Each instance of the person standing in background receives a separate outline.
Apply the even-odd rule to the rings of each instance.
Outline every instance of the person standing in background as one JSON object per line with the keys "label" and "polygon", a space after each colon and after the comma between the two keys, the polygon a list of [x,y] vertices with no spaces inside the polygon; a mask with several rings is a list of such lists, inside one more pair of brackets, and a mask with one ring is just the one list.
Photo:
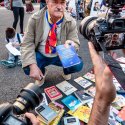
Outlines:
{"label": "person standing in background", "polygon": [[23,34],[23,26],[24,16],[24,12],[23,1],[21,0],[10,0],[10,3],[11,9],[13,12],[14,18],[13,27],[16,31],[17,24],[20,16],[20,33]]}
{"label": "person standing in background", "polygon": [[44,7],[46,6],[46,0],[40,0],[40,10]]}
{"label": "person standing in background", "polygon": [[26,6],[26,12],[28,13],[32,13],[34,9],[33,4],[32,6],[32,1],[30,0],[25,0]]}

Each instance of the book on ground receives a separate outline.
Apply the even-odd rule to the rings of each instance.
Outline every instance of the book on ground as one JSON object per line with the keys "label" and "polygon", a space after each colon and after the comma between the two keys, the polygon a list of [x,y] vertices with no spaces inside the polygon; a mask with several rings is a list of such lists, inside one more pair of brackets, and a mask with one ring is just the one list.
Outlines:
{"label": "book on ground", "polygon": [[69,112],[68,110],[68,114],[72,115],[72,116],[76,117],[80,120],[86,123],[88,123],[88,122],[90,115],[91,109],[89,107],[85,106],[81,106],[77,108],[78,109],[74,111],[74,112],[70,110]]}
{"label": "book on ground", "polygon": [[69,83],[70,82],[64,81],[56,85],[57,88],[61,90],[64,94],[69,95],[73,93],[73,92],[77,90],[77,88],[76,88]]}
{"label": "book on ground", "polygon": [[39,116],[42,122],[46,123],[47,124],[48,124],[54,119],[57,117],[58,113],[57,113],[47,105],[45,104],[38,106],[35,110],[36,112]]}
{"label": "book on ground", "polygon": [[47,99],[45,93],[42,93],[43,97],[43,99],[41,103],[39,104],[41,105],[45,104],[48,105]]}
{"label": "book on ground", "polygon": [[93,82],[95,82],[95,75],[91,73],[87,72],[89,73],[86,73],[83,77]]}
{"label": "book on ground", "polygon": [[58,125],[59,121],[60,122],[62,115],[63,117],[64,111],[64,106],[60,104],[57,102],[50,102],[49,105],[49,107],[55,111],[57,114],[58,112],[58,116],[49,124],[52,125]]}
{"label": "book on ground", "polygon": [[50,99],[52,101],[56,100],[62,97],[62,95],[56,87],[57,86],[50,86],[52,87],[45,88],[44,91]]}
{"label": "book on ground", "polygon": [[82,77],[77,77],[79,78],[74,79],[75,82],[79,84],[79,85],[85,89],[86,89],[92,85],[92,82],[89,81]]}
{"label": "book on ground", "polygon": [[73,111],[77,109],[81,104],[82,106],[82,103],[75,97],[76,96],[70,95],[61,100],[69,109]]}
{"label": "book on ground", "polygon": [[75,96],[83,103],[81,104],[84,104],[92,100],[93,100],[92,96],[91,96],[84,92],[84,90],[82,90],[74,92]]}

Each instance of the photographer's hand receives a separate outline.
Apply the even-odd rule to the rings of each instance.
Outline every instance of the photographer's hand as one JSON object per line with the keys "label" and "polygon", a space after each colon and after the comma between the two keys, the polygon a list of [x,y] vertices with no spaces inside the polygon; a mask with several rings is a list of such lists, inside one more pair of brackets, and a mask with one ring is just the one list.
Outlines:
{"label": "photographer's hand", "polygon": [[91,114],[88,125],[108,125],[108,120],[110,108],[110,105],[115,98],[116,94],[116,90],[114,85],[113,83],[112,74],[110,70],[106,65],[102,59],[96,51],[92,43],[90,41],[89,43],[89,48],[92,61],[94,66],[94,70],[96,82],[95,85],[96,83],[96,93],[94,102],[93,107],[91,113]]}
{"label": "photographer's hand", "polygon": [[30,119],[30,120],[32,124],[33,125],[40,125],[40,123],[38,119],[36,118],[34,114],[30,113],[25,113],[25,116]]}

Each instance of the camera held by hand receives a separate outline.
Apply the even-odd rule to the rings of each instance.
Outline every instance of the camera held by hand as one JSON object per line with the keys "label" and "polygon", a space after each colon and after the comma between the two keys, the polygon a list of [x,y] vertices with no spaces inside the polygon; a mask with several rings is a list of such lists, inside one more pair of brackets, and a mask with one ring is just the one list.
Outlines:
{"label": "camera held by hand", "polygon": [[23,88],[13,104],[7,103],[1,104],[0,107],[0,125],[29,125],[31,124],[28,118],[25,117],[23,113],[27,112],[34,109],[34,108],[38,106],[43,99],[43,97],[41,93],[42,89],[41,91],[41,86],[39,86],[33,83],[28,84],[25,88]]}
{"label": "camera held by hand", "polygon": [[125,30],[125,19],[121,17],[120,11],[121,12],[123,7],[125,4],[125,0],[106,0],[105,2],[107,7],[109,7],[109,11],[105,18],[101,18],[89,16],[83,19],[80,25],[79,30],[80,28],[80,33],[88,40],[92,41],[97,51],[98,51],[102,50],[102,46],[108,50],[120,49],[124,49],[125,47],[125,34],[124,36]]}

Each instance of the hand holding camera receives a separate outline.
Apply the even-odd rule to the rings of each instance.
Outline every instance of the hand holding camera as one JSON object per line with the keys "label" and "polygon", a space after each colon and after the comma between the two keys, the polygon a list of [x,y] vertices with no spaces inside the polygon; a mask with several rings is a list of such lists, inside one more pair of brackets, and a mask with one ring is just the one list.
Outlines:
{"label": "hand holding camera", "polygon": [[[27,118],[25,117],[24,117],[23,113],[27,112],[31,110],[32,110],[39,105],[39,104],[43,99],[43,97],[41,93],[42,89],[41,86],[37,85],[33,83],[31,83],[26,86],[26,87],[22,89],[20,93],[17,97],[17,98],[13,104],[7,103],[1,104],[0,107],[0,125],[32,125],[30,122],[34,123],[33,125],[39,125],[37,124],[39,123],[35,120],[35,116],[32,115],[28,113],[28,114],[26,113]],[[30,121],[31,119],[31,122]]]}

